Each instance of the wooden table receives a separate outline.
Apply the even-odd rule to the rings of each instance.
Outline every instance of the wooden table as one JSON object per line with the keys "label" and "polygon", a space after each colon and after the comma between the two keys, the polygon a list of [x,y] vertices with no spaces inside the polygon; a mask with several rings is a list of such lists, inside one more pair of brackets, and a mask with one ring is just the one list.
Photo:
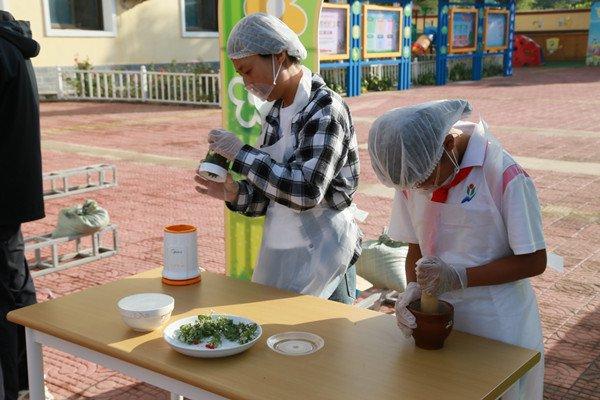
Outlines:
{"label": "wooden table", "polygon": [[[394,316],[307,296],[303,296],[211,273],[203,273],[201,284],[185,287],[164,286],[160,280],[161,269],[155,269],[121,280],[10,312],[8,320],[26,326],[31,399],[43,398],[43,371],[41,346],[46,345],[116,370],[169,391],[194,399],[322,399],[490,399],[496,399],[541,359],[538,352],[455,331],[450,335],[443,350],[428,351],[415,348],[413,340],[403,338],[397,327]],[[263,335],[259,342],[245,353],[222,359],[200,359],[184,356],[172,350],[162,338],[162,329],[147,333],[133,332],[122,322],[116,303],[123,296],[143,292],[162,292],[175,297],[175,307],[170,322],[181,318],[212,311],[249,317],[262,325]],[[276,354],[265,345],[270,335],[288,331],[305,331],[320,335],[325,341],[325,347],[313,355],[293,357]]]}

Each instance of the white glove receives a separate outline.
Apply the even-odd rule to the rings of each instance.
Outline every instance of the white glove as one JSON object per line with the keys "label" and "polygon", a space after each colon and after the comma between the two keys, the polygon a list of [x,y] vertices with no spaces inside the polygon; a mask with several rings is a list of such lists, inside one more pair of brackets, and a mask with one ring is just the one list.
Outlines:
{"label": "white glove", "polygon": [[421,296],[421,290],[420,285],[416,282],[410,282],[406,287],[405,291],[398,296],[398,300],[396,301],[395,310],[398,326],[406,338],[410,337],[412,334],[412,330],[417,328],[415,316],[409,311],[407,307],[411,302],[420,298]]}
{"label": "white glove", "polygon": [[456,290],[467,288],[467,280],[466,269],[458,269],[447,263],[437,257],[424,257],[416,262],[416,269],[417,281],[421,286],[422,290],[428,294],[437,297],[444,293]]}
{"label": "white glove", "polygon": [[210,149],[230,161],[234,160],[239,151],[241,150],[244,144],[237,136],[230,132],[223,129],[218,129],[210,131],[208,139]]}

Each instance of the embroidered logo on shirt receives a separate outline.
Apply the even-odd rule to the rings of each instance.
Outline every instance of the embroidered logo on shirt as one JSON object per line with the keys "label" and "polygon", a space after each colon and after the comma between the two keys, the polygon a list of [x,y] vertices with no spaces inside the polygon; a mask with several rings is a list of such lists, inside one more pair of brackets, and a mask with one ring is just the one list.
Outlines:
{"label": "embroidered logo on shirt", "polygon": [[471,201],[474,197],[476,193],[476,189],[477,190],[475,185],[471,183],[472,184],[469,184],[466,190],[467,191],[467,195],[465,196],[461,202],[461,204],[464,203]]}

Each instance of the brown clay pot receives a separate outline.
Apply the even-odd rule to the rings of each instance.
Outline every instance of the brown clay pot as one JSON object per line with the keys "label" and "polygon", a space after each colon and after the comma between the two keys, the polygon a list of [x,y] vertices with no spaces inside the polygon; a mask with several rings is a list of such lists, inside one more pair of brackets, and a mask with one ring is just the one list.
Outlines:
{"label": "brown clay pot", "polygon": [[432,314],[421,312],[420,300],[415,300],[409,304],[408,308],[415,317],[417,328],[413,330],[413,336],[416,346],[423,349],[429,350],[442,349],[445,339],[448,337],[452,329],[454,308],[450,303],[440,300],[439,305],[438,313]]}

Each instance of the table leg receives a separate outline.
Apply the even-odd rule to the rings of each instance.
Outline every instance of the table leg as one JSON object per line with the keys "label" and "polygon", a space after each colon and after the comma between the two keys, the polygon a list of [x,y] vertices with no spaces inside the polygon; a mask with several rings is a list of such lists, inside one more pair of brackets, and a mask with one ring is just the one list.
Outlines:
{"label": "table leg", "polygon": [[42,345],[35,341],[35,333],[32,329],[25,327],[27,355],[28,373],[30,399],[35,400],[41,400],[45,398],[44,383]]}
{"label": "table leg", "polygon": [[180,395],[173,393],[170,394],[170,399],[173,400],[184,400],[184,397]]}

